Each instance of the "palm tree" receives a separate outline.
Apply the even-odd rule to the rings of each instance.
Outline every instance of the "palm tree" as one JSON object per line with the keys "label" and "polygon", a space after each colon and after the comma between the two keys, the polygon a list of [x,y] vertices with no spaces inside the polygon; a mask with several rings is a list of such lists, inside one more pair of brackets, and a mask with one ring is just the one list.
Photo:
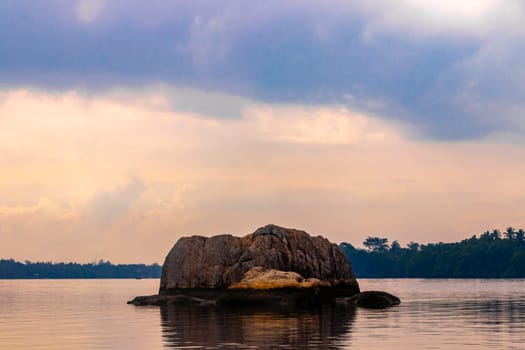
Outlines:
{"label": "palm tree", "polygon": [[506,235],[507,239],[512,240],[516,238],[516,232],[513,227],[508,227],[505,232],[505,237]]}
{"label": "palm tree", "polygon": [[521,243],[525,240],[525,231],[523,229],[519,229],[516,233],[516,240]]}

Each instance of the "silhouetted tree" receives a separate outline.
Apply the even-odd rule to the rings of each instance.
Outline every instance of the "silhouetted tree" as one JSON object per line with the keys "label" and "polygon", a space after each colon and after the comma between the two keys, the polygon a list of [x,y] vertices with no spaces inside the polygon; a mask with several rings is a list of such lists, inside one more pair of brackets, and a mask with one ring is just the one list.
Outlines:
{"label": "silhouetted tree", "polygon": [[395,254],[401,251],[402,251],[402,249],[398,241],[396,240],[394,240],[391,245],[390,247],[390,251]]}
{"label": "silhouetted tree", "polygon": [[418,251],[420,246],[420,244],[415,242],[412,242],[412,241],[408,243],[407,246],[410,249],[408,250],[414,251]]}
{"label": "silhouetted tree", "polygon": [[516,238],[516,233],[513,227],[508,227],[505,232],[505,234],[506,238],[512,240]]}
{"label": "silhouetted tree", "polygon": [[368,236],[366,240],[362,244],[370,251],[376,253],[384,252],[388,250],[388,240],[387,238],[383,238],[375,237]]}
{"label": "silhouetted tree", "polygon": [[521,243],[525,240],[525,231],[523,229],[519,229],[516,233],[515,236],[517,241]]}

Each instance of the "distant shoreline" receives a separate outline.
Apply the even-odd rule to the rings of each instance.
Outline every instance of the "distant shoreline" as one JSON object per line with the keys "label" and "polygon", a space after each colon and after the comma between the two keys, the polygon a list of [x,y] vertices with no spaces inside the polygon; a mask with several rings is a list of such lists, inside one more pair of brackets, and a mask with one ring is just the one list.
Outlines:
{"label": "distant shoreline", "polygon": [[478,236],[474,235],[470,238],[455,243],[440,243],[419,244],[411,241],[406,247],[401,247],[397,241],[389,243],[387,238],[375,237],[368,237],[363,243],[365,249],[357,248],[348,243],[341,242],[340,246],[348,257],[355,273],[358,278],[415,278],[438,279],[521,279],[525,278],[525,231],[521,229],[517,230],[509,226],[504,232],[497,230],[487,231]]}
{"label": "distant shoreline", "polygon": [[0,260],[0,279],[8,280],[17,279],[24,279],[28,280],[35,279],[148,279],[160,279],[162,267],[156,263],[148,265],[144,264],[119,264],[115,265],[109,262],[100,260],[98,263],[90,263],[86,264],[72,263],[32,262],[28,261],[24,263],[11,259],[7,260]]}
{"label": "distant shoreline", "polygon": [[[387,238],[369,237],[364,242],[365,249],[357,248],[348,243],[341,242],[340,246],[349,259],[357,278],[376,279],[400,278],[423,279],[525,279],[525,230],[510,227],[506,231],[492,230],[458,242],[419,244],[411,241],[406,247],[402,247],[395,241],[389,243]],[[158,264],[113,264],[107,261],[83,264],[77,263],[33,262],[27,261],[23,263],[12,259],[2,259],[0,263],[0,280],[25,279],[160,279],[163,268]]]}
{"label": "distant shoreline", "polygon": [[107,280],[114,279],[118,280],[129,279],[141,280],[146,279],[160,279],[160,277],[146,277],[142,278],[124,277],[69,277],[65,278],[55,277],[57,278],[51,277],[36,277],[32,278],[22,277],[11,277],[9,278],[0,278],[0,280],[27,280],[25,281],[32,280],[88,280],[103,279]]}

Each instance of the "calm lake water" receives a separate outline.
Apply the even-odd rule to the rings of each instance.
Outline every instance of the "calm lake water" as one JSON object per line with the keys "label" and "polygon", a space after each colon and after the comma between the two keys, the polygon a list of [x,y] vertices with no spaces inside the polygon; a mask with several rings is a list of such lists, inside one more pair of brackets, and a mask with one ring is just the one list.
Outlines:
{"label": "calm lake water", "polygon": [[303,349],[525,349],[525,280],[466,280],[360,279],[361,290],[385,290],[397,295],[403,300],[400,306],[381,311],[360,309],[354,311],[329,307],[319,310],[287,313],[255,311],[231,312],[210,308],[160,307],[138,307],[127,305],[126,301],[137,295],[155,294],[159,280],[0,280],[0,349],[96,349]]}

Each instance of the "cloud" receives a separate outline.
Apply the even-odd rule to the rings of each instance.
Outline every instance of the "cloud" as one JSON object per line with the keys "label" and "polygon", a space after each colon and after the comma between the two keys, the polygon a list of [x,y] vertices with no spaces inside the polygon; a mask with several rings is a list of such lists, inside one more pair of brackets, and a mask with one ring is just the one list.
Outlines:
{"label": "cloud", "polygon": [[[69,3],[49,0],[36,3],[5,1],[0,4],[0,55],[0,85],[5,89],[29,87],[61,92],[76,89],[98,94],[120,88],[133,90],[161,84],[181,98],[171,100],[172,109],[208,114],[216,108],[215,117],[241,117],[245,102],[321,105],[343,104],[350,109],[411,125],[416,137],[428,139],[459,140],[484,138],[492,134],[518,130],[523,133],[521,113],[524,99],[522,81],[525,30],[524,7],[518,0],[441,1],[344,1],[267,2],[255,6],[241,1],[226,1],[219,5],[204,1],[172,1],[168,6],[162,1],[78,1]],[[196,105],[197,93],[207,94],[210,103]],[[25,18],[24,24],[16,23],[16,18]],[[229,102],[221,104],[226,95]]]}
{"label": "cloud", "polygon": [[136,177],[130,177],[127,181],[119,185],[97,193],[91,198],[87,207],[88,215],[92,217],[95,222],[100,225],[105,226],[112,224],[113,221],[126,214],[129,209],[145,190],[146,186],[140,178]]}
{"label": "cloud", "polygon": [[517,31],[523,31],[522,21],[525,14],[525,8],[521,2],[512,0],[469,0],[460,2],[449,0],[400,0],[396,1],[388,0],[381,0],[372,2],[358,2],[354,9],[362,12],[368,17],[366,35],[387,34],[397,31],[413,39],[427,39],[433,36],[460,37],[470,37],[480,40],[502,30]]}
{"label": "cloud", "polygon": [[94,21],[99,15],[103,8],[105,4],[105,0],[79,0],[75,9],[76,14],[79,21],[85,24],[88,24]]}
{"label": "cloud", "polygon": [[[403,242],[414,241],[457,240],[493,227],[524,226],[522,181],[524,149],[522,145],[491,140],[471,142],[419,142],[406,137],[405,126],[340,106],[247,103],[238,118],[218,118],[164,107],[173,91],[154,86],[133,93],[120,90],[89,96],[72,91],[64,93],[48,93],[26,90],[6,91],[0,98],[0,167],[2,171],[0,185],[0,256],[22,259],[92,261],[100,257],[116,262],[161,261],[171,245],[182,235],[223,233],[244,234],[267,222],[302,228],[316,234],[323,234],[332,240],[358,243],[369,234],[383,234]],[[195,93],[195,104],[207,102],[207,93]]]}
{"label": "cloud", "polygon": [[[189,187],[185,185],[177,187],[173,185],[145,187],[144,182],[137,177],[131,177],[107,187],[94,187],[86,191],[84,184],[72,188],[64,187],[57,192],[49,192],[49,198],[38,198],[35,203],[0,205],[0,234],[3,244],[0,248],[0,256],[24,260],[29,257],[33,260],[74,261],[90,262],[102,257],[118,262],[129,261],[141,262],[150,261],[161,261],[165,239],[173,228],[186,222],[189,218],[186,208],[188,201],[186,197]],[[20,198],[24,196],[24,186],[13,188],[5,194]],[[150,242],[145,247],[144,242],[156,239],[155,243]]]}
{"label": "cloud", "polygon": [[253,120],[262,138],[283,142],[306,144],[333,145],[337,144],[348,145],[363,144],[376,141],[382,143],[386,137],[396,137],[396,132],[384,124],[366,116],[353,113],[342,107],[338,110],[334,108],[318,107],[299,108],[295,106],[254,106],[246,110],[246,115]]}
{"label": "cloud", "polygon": [[247,107],[256,103],[256,101],[240,96],[224,94],[225,93],[205,91],[193,88],[169,86],[164,84],[153,84],[155,85],[144,86],[140,88],[131,88],[121,87],[104,91],[100,94],[93,94],[96,95],[108,96],[113,99],[127,101],[132,98],[144,104],[143,107],[168,111],[174,111],[190,113],[195,115],[213,118],[241,118],[244,112]]}

